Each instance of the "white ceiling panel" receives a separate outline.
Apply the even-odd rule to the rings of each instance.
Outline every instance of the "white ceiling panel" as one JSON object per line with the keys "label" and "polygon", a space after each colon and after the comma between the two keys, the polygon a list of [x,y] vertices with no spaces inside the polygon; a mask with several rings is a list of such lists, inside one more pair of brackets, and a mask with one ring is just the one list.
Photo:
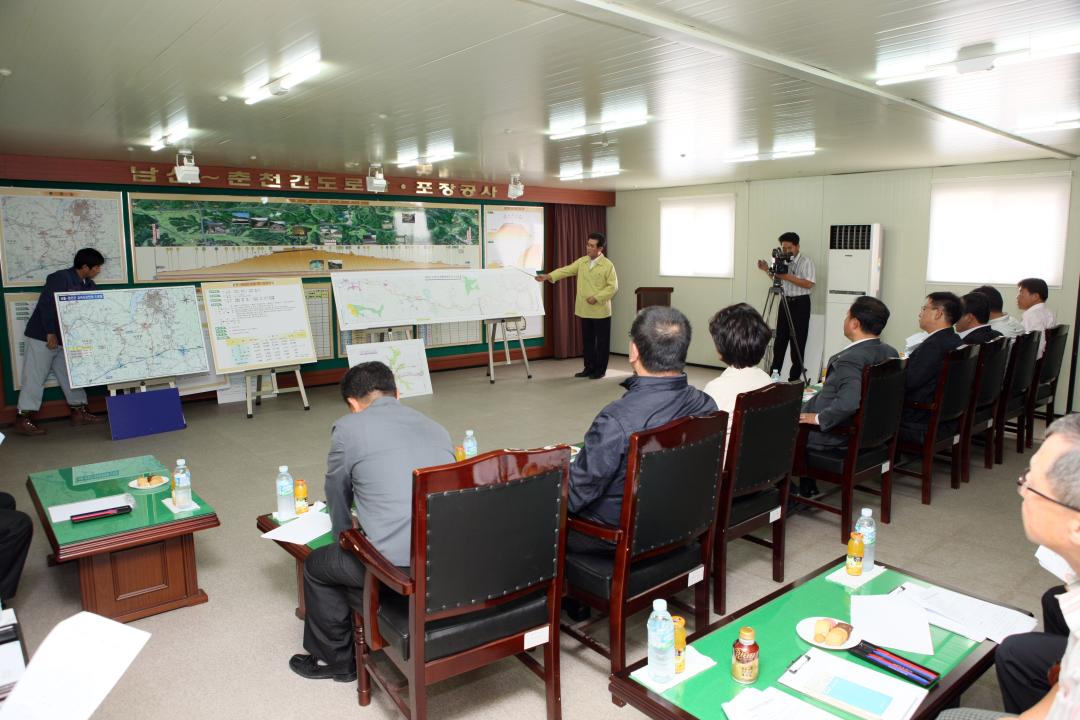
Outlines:
{"label": "white ceiling panel", "polygon": [[[318,0],[302,3],[268,0],[110,1],[8,0],[0,5],[0,66],[13,72],[0,80],[0,153],[148,161],[170,159],[175,147],[151,153],[151,139],[179,126],[191,129],[176,145],[192,148],[201,164],[344,171],[347,163],[385,162],[390,175],[413,173],[393,167],[394,160],[454,153],[434,166],[436,175],[500,181],[521,170],[526,183],[616,189],[1034,158],[1080,151],[1080,130],[1054,130],[1020,138],[1002,135],[1080,115],[1076,54],[982,72],[892,86],[879,90],[872,84],[882,61],[945,52],[971,43],[1070,29],[1080,18],[1074,2],[888,3],[672,0],[664,3],[557,0],[542,3],[513,0]],[[300,59],[318,56],[319,74],[282,96],[245,106],[250,90],[282,76]],[[803,149],[814,155],[733,163],[733,158]],[[980,128],[901,100],[909,97],[988,126]],[[558,177],[616,170],[620,174],[561,183]],[[652,19],[692,26],[695,33],[675,32]],[[550,133],[588,133],[555,140]],[[644,16],[627,19],[627,8]]]}

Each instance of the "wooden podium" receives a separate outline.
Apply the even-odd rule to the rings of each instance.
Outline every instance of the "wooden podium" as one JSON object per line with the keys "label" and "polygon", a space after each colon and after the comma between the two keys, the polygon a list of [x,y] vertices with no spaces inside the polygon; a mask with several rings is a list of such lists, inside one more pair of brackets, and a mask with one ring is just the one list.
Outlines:
{"label": "wooden podium", "polygon": [[674,287],[638,287],[635,291],[638,311],[646,307],[653,306],[671,306],[671,295],[674,291]]}

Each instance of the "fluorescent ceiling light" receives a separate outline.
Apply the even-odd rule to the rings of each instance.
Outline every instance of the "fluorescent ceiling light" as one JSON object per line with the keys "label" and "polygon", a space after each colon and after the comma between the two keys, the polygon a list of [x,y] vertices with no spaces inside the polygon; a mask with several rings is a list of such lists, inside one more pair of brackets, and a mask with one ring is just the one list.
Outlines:
{"label": "fluorescent ceiling light", "polygon": [[766,160],[774,160],[813,156],[817,151],[817,147],[791,147],[790,149],[746,155],[738,156],[734,156],[726,158],[726,162],[732,163],[751,162]]}
{"label": "fluorescent ceiling light", "polygon": [[570,181],[592,179],[617,175],[621,174],[621,169],[617,168],[607,168],[603,169],[598,169],[590,171],[577,171],[559,175],[560,181]]}
{"label": "fluorescent ceiling light", "polygon": [[159,138],[159,139],[153,141],[150,147],[150,150],[155,152],[160,150],[164,148],[165,144],[164,140]]}
{"label": "fluorescent ceiling light", "polygon": [[271,93],[265,87],[257,89],[245,99],[245,105],[253,105],[266,99],[272,97]]}
{"label": "fluorescent ceiling light", "polygon": [[623,129],[641,126],[647,124],[647,117],[642,117],[623,120],[615,120],[589,124],[565,129],[561,129],[557,131],[553,129],[549,131],[549,139],[554,140],[559,140],[575,138],[590,135],[617,131]]}
{"label": "fluorescent ceiling light", "polygon": [[394,164],[400,168],[408,168],[423,164],[431,164],[453,159],[456,155],[453,151],[449,151],[429,156],[419,157],[404,158],[397,160]]}
{"label": "fluorescent ceiling light", "polygon": [[284,74],[275,79],[249,91],[246,96],[245,105],[253,105],[274,96],[284,95],[298,85],[316,75],[321,70],[321,63],[315,58],[305,59],[286,68]]}
{"label": "fluorescent ceiling light", "polygon": [[875,84],[879,86],[885,86],[904,83],[949,76],[957,74],[957,68],[952,65],[946,65],[916,72],[879,78]]}
{"label": "fluorescent ceiling light", "polygon": [[1019,134],[1025,134],[1046,132],[1076,129],[1080,128],[1080,118],[1060,121],[1046,125],[1023,128],[1015,131]]}

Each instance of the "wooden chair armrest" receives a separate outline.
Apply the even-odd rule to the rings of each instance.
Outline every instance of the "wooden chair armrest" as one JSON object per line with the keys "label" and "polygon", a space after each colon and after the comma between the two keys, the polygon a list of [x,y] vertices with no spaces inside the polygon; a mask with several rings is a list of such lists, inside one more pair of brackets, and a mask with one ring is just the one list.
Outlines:
{"label": "wooden chair armrest", "polygon": [[413,580],[399,569],[384,558],[381,554],[359,530],[353,529],[342,532],[339,539],[339,544],[342,549],[355,555],[364,565],[368,573],[375,575],[379,581],[400,595],[411,595],[414,590]]}
{"label": "wooden chair armrest", "polygon": [[567,530],[574,530],[588,536],[605,540],[617,544],[621,541],[623,534],[621,529],[602,524],[576,517],[568,517],[567,522]]}

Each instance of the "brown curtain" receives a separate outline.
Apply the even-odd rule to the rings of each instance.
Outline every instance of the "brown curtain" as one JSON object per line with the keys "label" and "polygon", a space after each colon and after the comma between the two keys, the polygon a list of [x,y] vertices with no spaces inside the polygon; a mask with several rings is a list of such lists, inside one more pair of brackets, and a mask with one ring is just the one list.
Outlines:
{"label": "brown curtain", "polygon": [[[552,249],[552,256],[547,264],[550,270],[567,265],[584,255],[587,235],[592,232],[606,233],[606,208],[602,206],[589,206],[555,204],[546,206],[545,219],[546,233],[549,237],[548,247]],[[576,278],[568,278],[552,286],[552,305],[554,356],[559,359],[582,356],[583,348],[580,324],[574,316],[576,292]]]}

